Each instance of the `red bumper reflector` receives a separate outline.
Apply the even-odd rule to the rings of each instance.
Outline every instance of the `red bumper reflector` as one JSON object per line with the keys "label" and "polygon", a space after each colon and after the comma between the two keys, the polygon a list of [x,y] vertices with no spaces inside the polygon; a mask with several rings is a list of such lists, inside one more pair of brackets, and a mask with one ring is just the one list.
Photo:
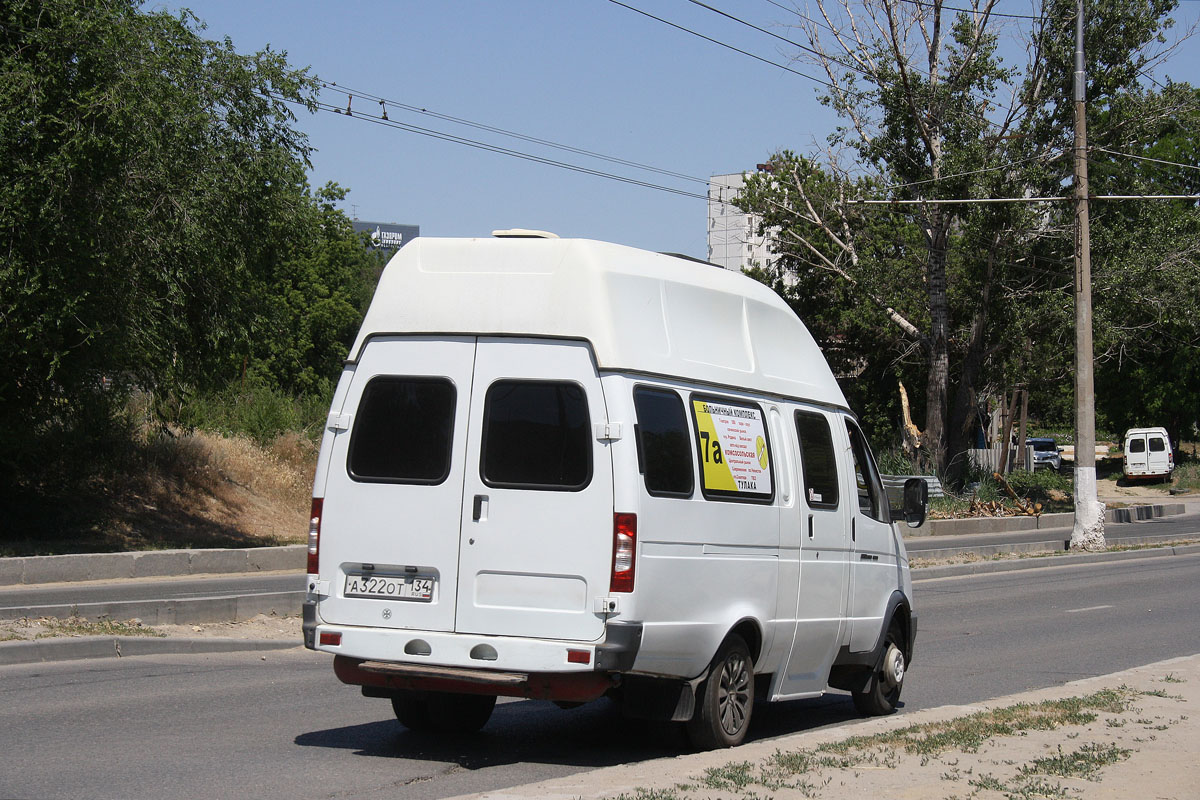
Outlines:
{"label": "red bumper reflector", "polygon": [[342,638],[342,632],[320,632],[319,645],[340,646]]}
{"label": "red bumper reflector", "polygon": [[590,664],[590,651],[584,650],[567,650],[567,663]]}

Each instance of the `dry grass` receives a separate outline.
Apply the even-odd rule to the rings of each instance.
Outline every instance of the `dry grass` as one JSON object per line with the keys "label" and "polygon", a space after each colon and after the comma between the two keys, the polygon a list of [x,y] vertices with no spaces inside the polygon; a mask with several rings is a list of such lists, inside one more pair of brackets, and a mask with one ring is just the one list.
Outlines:
{"label": "dry grass", "polygon": [[285,434],[264,448],[245,437],[226,437],[212,433],[168,431],[143,440],[122,457],[120,467],[94,477],[69,494],[47,498],[42,506],[29,509],[19,525],[0,539],[0,556],[188,548],[269,546],[304,542],[317,445],[299,434]]}

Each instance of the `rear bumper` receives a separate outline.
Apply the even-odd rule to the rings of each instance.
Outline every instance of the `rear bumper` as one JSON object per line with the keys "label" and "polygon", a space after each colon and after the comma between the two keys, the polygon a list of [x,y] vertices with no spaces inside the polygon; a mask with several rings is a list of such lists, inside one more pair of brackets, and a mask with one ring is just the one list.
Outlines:
{"label": "rear bumper", "polygon": [[[319,622],[316,603],[303,604],[303,634],[306,648],[335,654],[335,672],[343,682],[383,690],[412,689],[482,693],[579,702],[601,696],[616,683],[615,676],[631,671],[641,645],[642,623],[608,623],[600,643],[489,636],[445,632],[335,625]],[[318,644],[323,633],[341,634],[339,645]]]}
{"label": "rear bumper", "polygon": [[619,685],[619,676],[613,673],[589,671],[585,672],[521,673],[472,668],[468,669],[365,660],[336,655],[334,662],[335,673],[342,682],[363,687],[365,694],[376,696],[407,690],[497,695],[568,702],[587,702],[600,698],[609,690]]}

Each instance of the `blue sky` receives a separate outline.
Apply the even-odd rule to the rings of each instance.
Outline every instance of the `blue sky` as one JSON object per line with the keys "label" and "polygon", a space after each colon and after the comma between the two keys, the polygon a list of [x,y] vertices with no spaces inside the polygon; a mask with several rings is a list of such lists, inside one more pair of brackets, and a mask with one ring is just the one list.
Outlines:
{"label": "blue sky", "polygon": [[[209,38],[230,37],[239,52],[253,52],[269,45],[326,81],[392,101],[689,176],[701,182],[644,171],[504,137],[388,106],[390,119],[704,196],[708,176],[751,169],[781,147],[806,152],[821,143],[837,122],[819,102],[817,83],[669,27],[606,0],[424,0],[420,3],[379,0],[192,0],[182,3],[147,3],[146,8],[189,8],[208,25]],[[706,204],[703,200],[564,170],[333,114],[300,112],[298,124],[316,148],[311,179],[314,186],[333,180],[352,190],[343,208],[360,219],[418,225],[425,236],[487,236],[495,228],[523,227],[705,257]],[[793,51],[786,44],[683,0],[625,0],[631,5],[770,60],[785,64]],[[799,42],[801,37],[786,30],[788,0],[710,0],[709,5]],[[1200,43],[1190,42],[1186,53],[1158,73],[1198,84]],[[1030,13],[1029,0],[1000,0],[999,11]],[[380,105],[359,95],[351,109],[379,114]],[[1183,2],[1178,19],[1196,20],[1200,2]],[[326,92],[329,102],[346,103],[346,96]],[[793,64],[798,71],[817,74],[812,66]]]}

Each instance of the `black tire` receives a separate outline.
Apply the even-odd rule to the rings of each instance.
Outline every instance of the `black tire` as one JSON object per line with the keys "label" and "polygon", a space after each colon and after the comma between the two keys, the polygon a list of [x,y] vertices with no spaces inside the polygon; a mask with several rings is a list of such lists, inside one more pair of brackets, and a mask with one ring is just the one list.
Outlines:
{"label": "black tire", "polygon": [[438,731],[450,734],[465,734],[477,732],[488,722],[498,699],[493,695],[459,694],[451,693],[429,692],[427,698],[428,713],[433,728]]}
{"label": "black tire", "polygon": [[695,749],[708,750],[738,746],[744,739],[748,729],[754,701],[754,683],[753,666],[749,650],[744,640],[738,634],[731,634],[719,649],[712,663],[709,675],[702,685],[697,701],[694,715],[686,724],[688,737]]}
{"label": "black tire", "polygon": [[852,692],[852,697],[856,710],[863,716],[882,716],[890,714],[896,710],[903,685],[907,664],[899,634],[899,629],[893,625],[889,629],[885,642],[884,655],[880,666],[873,671],[862,692]]}
{"label": "black tire", "polygon": [[426,732],[433,729],[433,724],[430,713],[426,693],[414,691],[401,691],[391,698],[394,713],[401,724],[415,732]]}

